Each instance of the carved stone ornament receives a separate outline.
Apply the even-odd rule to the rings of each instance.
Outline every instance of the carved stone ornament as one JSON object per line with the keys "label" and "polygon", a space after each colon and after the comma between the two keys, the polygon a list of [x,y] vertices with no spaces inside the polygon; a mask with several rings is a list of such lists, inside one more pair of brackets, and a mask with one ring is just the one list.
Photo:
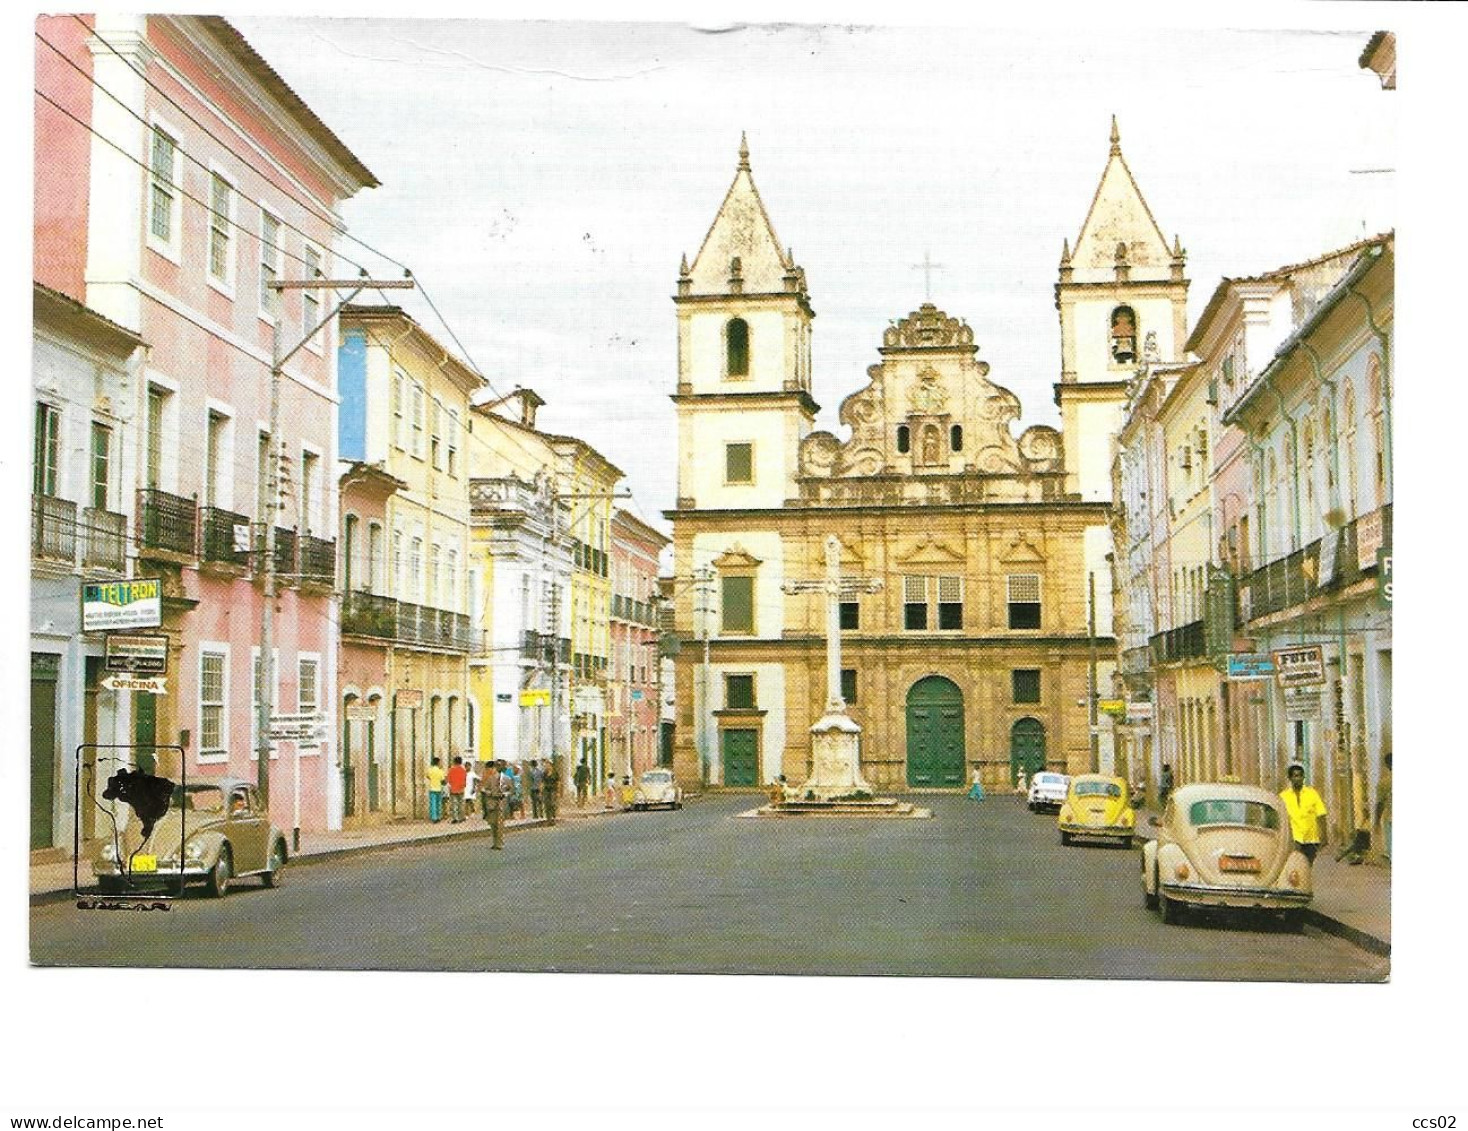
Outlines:
{"label": "carved stone ornament", "polygon": [[1034,471],[1051,471],[1060,470],[1063,460],[1063,447],[1060,433],[1054,429],[1044,425],[1036,425],[1026,430],[1019,439],[1019,451]]}
{"label": "carved stone ornament", "polygon": [[1046,560],[1042,552],[1031,543],[1027,534],[1021,532],[1013,535],[1009,544],[1005,551],[999,558],[1000,562],[1007,565],[1018,564],[1040,564]]}
{"label": "carved stone ornament", "polygon": [[929,365],[920,372],[918,382],[913,388],[910,395],[910,411],[916,415],[936,415],[944,412],[947,404],[948,394],[941,381],[938,372]]}
{"label": "carved stone ornament", "polygon": [[720,571],[748,569],[754,569],[762,564],[762,560],[754,557],[746,551],[742,545],[736,541],[731,547],[718,557],[713,560],[712,565]]}
{"label": "carved stone ornament", "polygon": [[974,331],[963,320],[950,317],[931,303],[925,303],[919,308],[884,331],[884,346],[890,348],[941,348],[957,346],[970,347],[974,345]]}
{"label": "carved stone ornament", "polygon": [[837,460],[841,452],[841,443],[832,433],[820,431],[809,434],[802,442],[799,451],[799,464],[801,474],[822,478],[828,478],[833,474]]}

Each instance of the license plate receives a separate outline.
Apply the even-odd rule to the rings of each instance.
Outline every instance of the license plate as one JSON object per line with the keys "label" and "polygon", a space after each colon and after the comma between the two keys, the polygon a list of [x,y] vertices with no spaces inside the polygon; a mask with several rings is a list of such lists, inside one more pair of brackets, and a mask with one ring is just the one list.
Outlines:
{"label": "license plate", "polygon": [[146,855],[140,854],[132,857],[130,866],[130,870],[135,873],[147,872],[152,873],[157,872],[157,857],[153,855]]}
{"label": "license plate", "polygon": [[1223,856],[1219,862],[1220,871],[1229,872],[1260,872],[1260,862],[1255,857]]}

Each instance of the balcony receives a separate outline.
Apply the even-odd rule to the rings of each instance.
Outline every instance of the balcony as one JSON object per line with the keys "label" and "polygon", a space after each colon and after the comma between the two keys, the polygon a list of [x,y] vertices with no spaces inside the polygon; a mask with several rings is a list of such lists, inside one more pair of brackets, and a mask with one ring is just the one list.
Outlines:
{"label": "balcony", "polygon": [[196,551],[198,509],[194,500],[174,495],[156,488],[143,488],[138,491],[137,523],[139,549],[146,556],[148,551],[156,551],[183,558],[194,558]]}
{"label": "balcony", "polygon": [[1151,639],[1152,654],[1156,664],[1173,663],[1202,657],[1206,654],[1204,621],[1200,619],[1179,627],[1154,635]]}
{"label": "balcony", "polygon": [[[1332,532],[1300,549],[1273,561],[1245,576],[1239,584],[1240,621],[1245,623],[1299,606],[1318,594],[1332,592],[1353,585],[1375,569],[1374,561],[1362,566],[1359,560],[1359,530],[1362,519],[1358,518],[1336,532]],[[1392,544],[1392,504],[1381,507],[1382,544],[1388,547]],[[1334,566],[1329,576],[1322,577],[1322,549],[1327,567],[1331,564],[1329,544],[1336,540]]]}
{"label": "balcony", "polygon": [[251,563],[249,549],[236,549],[235,530],[237,526],[250,527],[249,519],[245,516],[216,507],[205,507],[200,509],[201,541],[201,562],[247,570]]}
{"label": "balcony", "polygon": [[396,639],[397,614],[396,610],[397,602],[391,598],[370,593],[348,591],[343,597],[341,609],[341,633],[374,637],[386,640]]}
{"label": "balcony", "polygon": [[126,564],[127,519],[124,515],[96,508],[86,508],[83,512],[83,525],[85,529],[85,543],[83,563],[87,568],[119,573],[124,572]]}
{"label": "balcony", "polygon": [[303,584],[315,585],[329,588],[335,585],[336,550],[335,542],[306,535],[300,539],[300,579]]}
{"label": "balcony", "polygon": [[33,495],[32,510],[32,557],[37,560],[74,566],[76,553],[77,505],[68,500],[46,495]]}
{"label": "balcony", "polygon": [[294,582],[297,569],[297,558],[298,538],[295,531],[276,528],[274,532],[274,566],[277,578]]}
{"label": "balcony", "polygon": [[366,636],[406,645],[469,652],[472,646],[469,617],[464,614],[406,602],[380,595],[350,590],[343,597],[341,612],[341,633],[349,635]]}
{"label": "balcony", "polygon": [[524,660],[538,664],[558,664],[568,667],[571,658],[570,639],[565,637],[558,637],[532,630],[528,630],[523,633],[522,654]]}

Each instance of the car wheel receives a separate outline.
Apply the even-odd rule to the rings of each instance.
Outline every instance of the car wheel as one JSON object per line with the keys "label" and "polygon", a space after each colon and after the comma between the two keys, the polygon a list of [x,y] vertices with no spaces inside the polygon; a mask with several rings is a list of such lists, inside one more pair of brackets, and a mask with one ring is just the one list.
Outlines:
{"label": "car wheel", "polygon": [[1181,923],[1183,910],[1182,904],[1169,898],[1159,890],[1158,897],[1162,922],[1166,924],[1177,925]]}
{"label": "car wheel", "polygon": [[1120,846],[1125,850],[1130,850],[1133,846],[1133,838],[1130,836],[1126,836],[1119,839]]}
{"label": "car wheel", "polygon": [[1302,909],[1292,909],[1282,913],[1282,925],[1285,931],[1296,934],[1304,933],[1305,913]]}
{"label": "car wheel", "polygon": [[1145,881],[1143,887],[1144,907],[1148,910],[1156,910],[1158,907],[1158,898],[1157,894],[1146,890]]}
{"label": "car wheel", "polygon": [[264,886],[272,888],[280,886],[283,882],[283,872],[287,862],[287,855],[284,843],[277,841],[272,851],[269,868],[262,876]]}
{"label": "car wheel", "polygon": [[219,856],[214,867],[210,870],[207,880],[207,890],[210,897],[215,898],[221,898],[226,894],[232,873],[230,851],[227,845],[221,848]]}
{"label": "car wheel", "polygon": [[1067,846],[1072,843],[1072,835],[1063,831],[1060,834],[1060,844]]}

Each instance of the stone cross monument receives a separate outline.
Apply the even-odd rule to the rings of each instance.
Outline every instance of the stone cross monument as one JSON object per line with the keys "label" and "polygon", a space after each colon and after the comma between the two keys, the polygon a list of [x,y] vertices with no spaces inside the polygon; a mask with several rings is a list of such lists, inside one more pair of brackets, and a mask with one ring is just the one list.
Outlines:
{"label": "stone cross monument", "polygon": [[812,774],[797,792],[803,798],[810,794],[821,800],[845,797],[860,791],[871,795],[873,789],[860,775],[859,742],[861,727],[849,716],[841,691],[840,605],[842,598],[865,592],[880,592],[884,584],[877,578],[842,577],[840,565],[840,541],[833,533],[825,539],[825,572],[822,578],[792,580],[785,583],[784,591],[791,594],[817,592],[826,594],[826,620],[827,696],[824,714],[811,729],[812,753]]}

